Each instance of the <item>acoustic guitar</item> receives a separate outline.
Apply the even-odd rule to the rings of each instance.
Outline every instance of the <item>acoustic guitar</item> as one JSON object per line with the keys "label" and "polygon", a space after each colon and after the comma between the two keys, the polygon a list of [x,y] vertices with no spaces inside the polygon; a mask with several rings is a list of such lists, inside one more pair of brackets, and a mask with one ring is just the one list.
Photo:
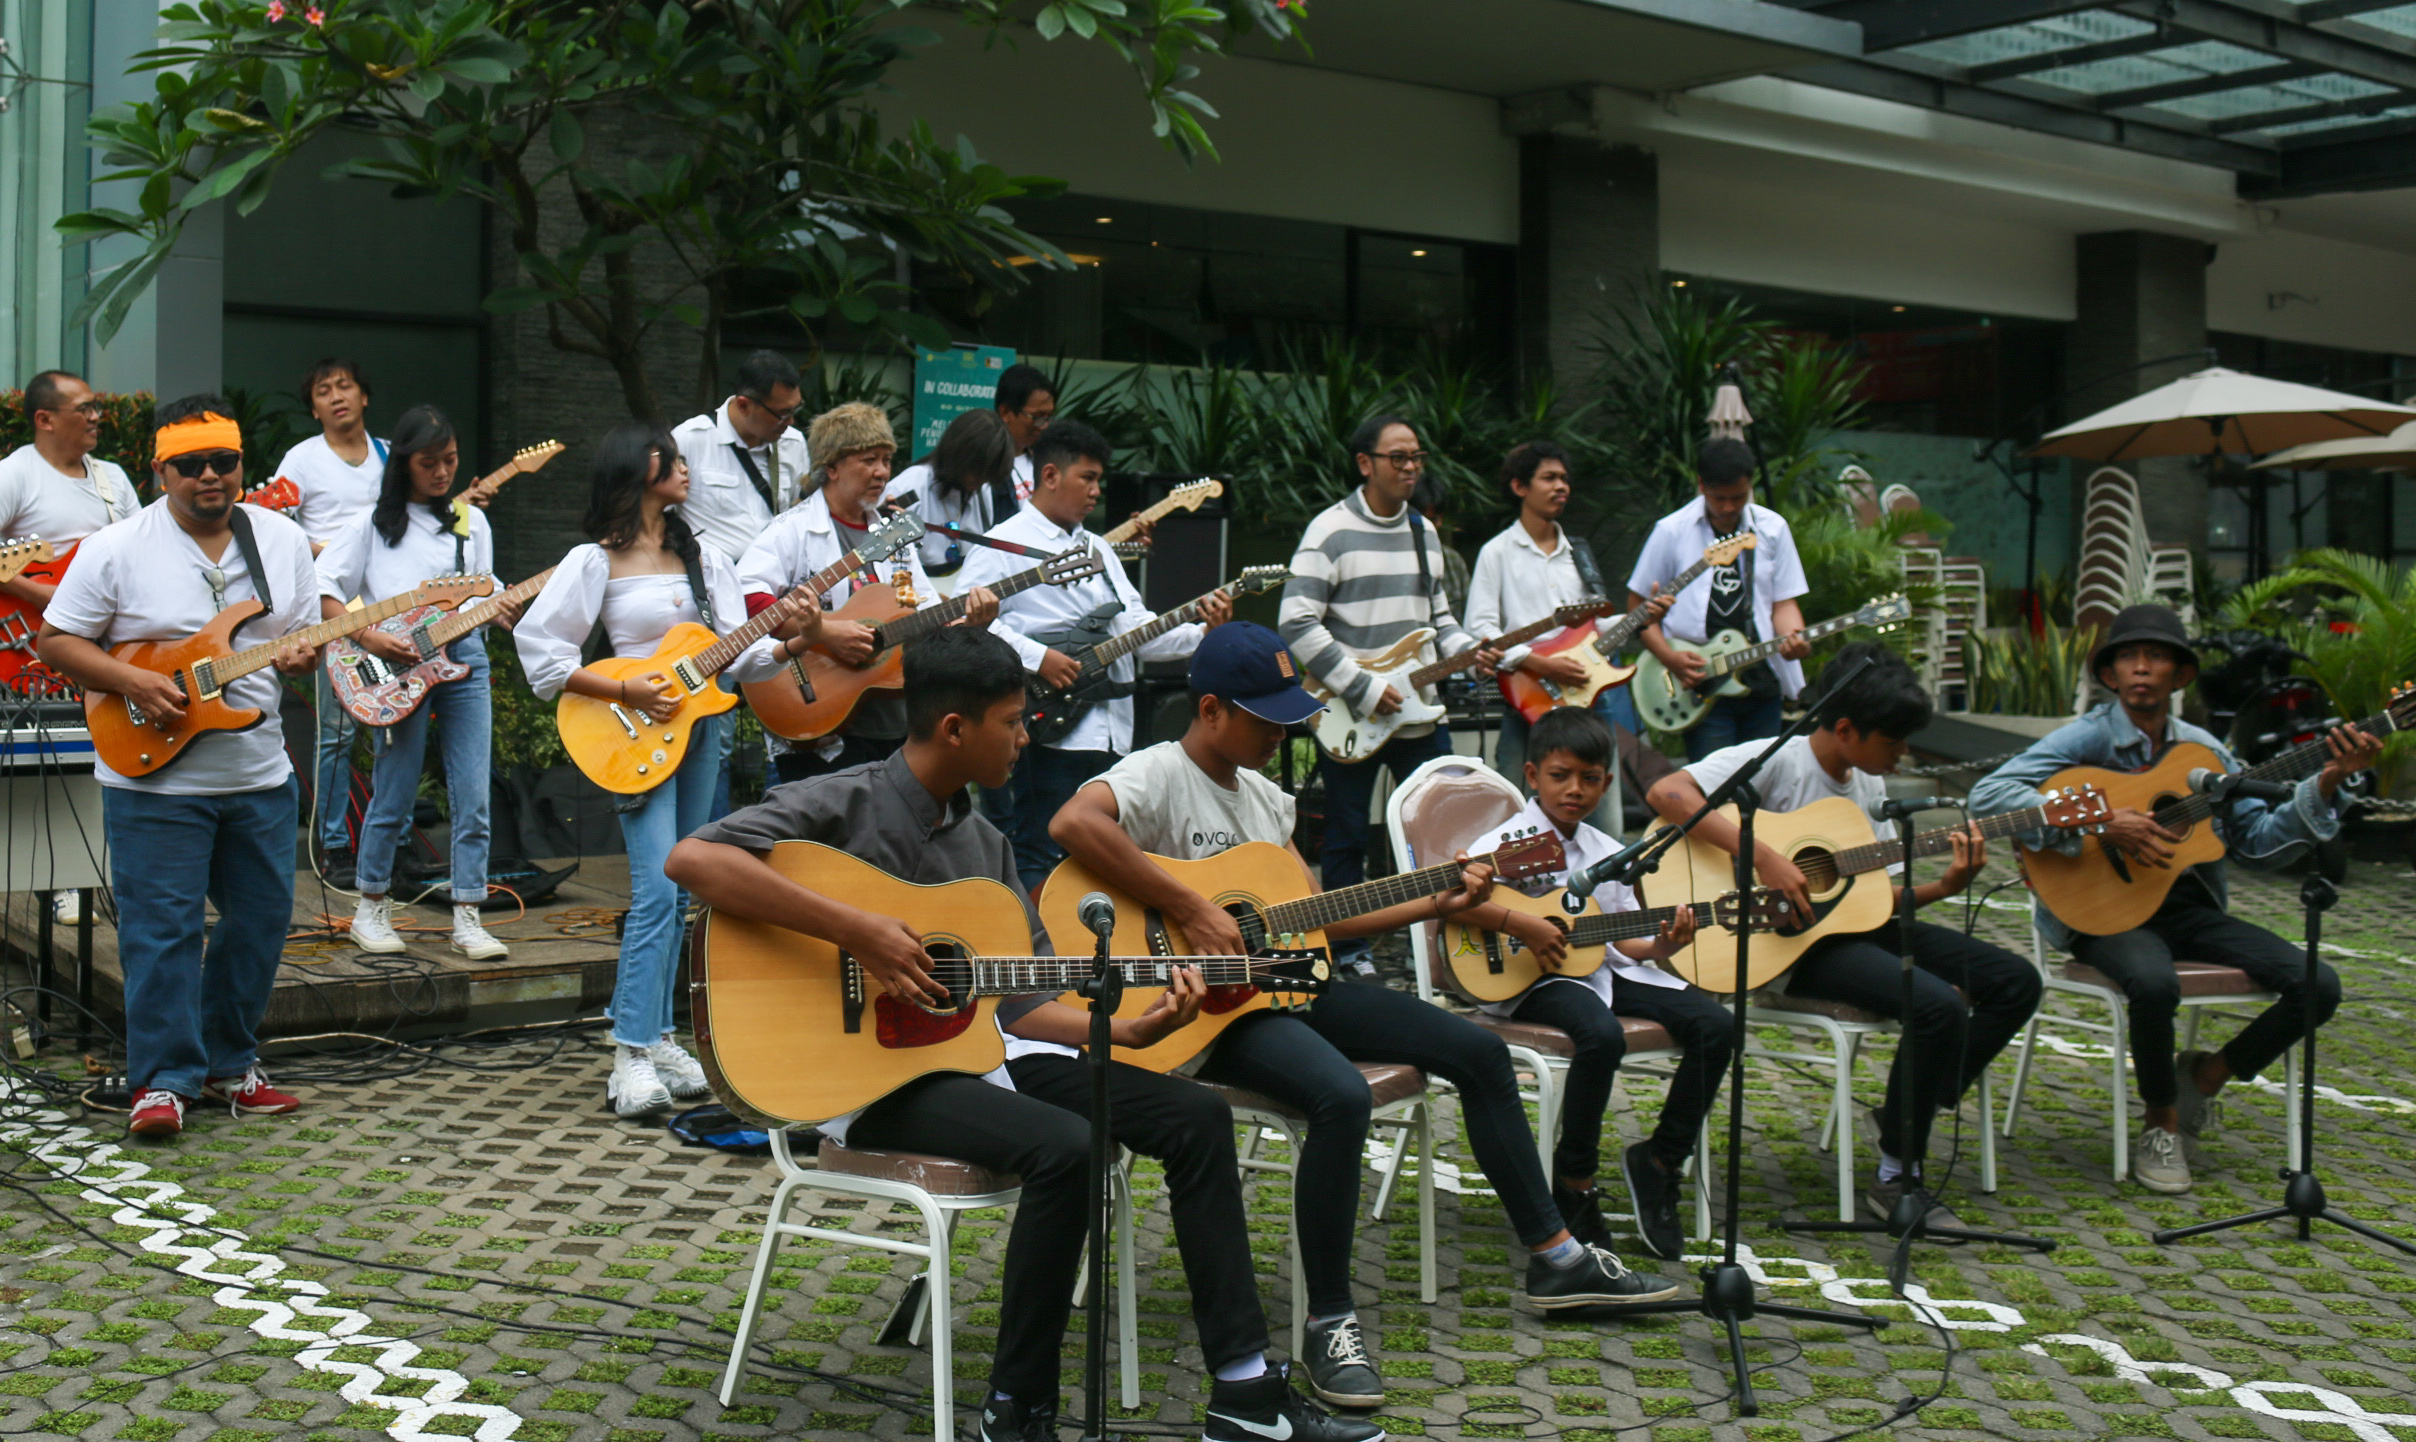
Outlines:
{"label": "acoustic guitar", "polygon": [[690,745],[697,721],[733,709],[739,697],[719,684],[718,674],[761,638],[794,616],[804,605],[858,569],[879,562],[920,541],[923,527],[918,514],[905,511],[873,520],[864,539],[831,566],[814,575],[748,621],[719,636],[699,623],[673,625],[649,657],[611,657],[586,667],[615,681],[659,674],[668,678],[679,702],[674,715],[659,721],[617,701],[564,690],[557,704],[557,725],[566,750],[582,772],[604,789],[625,795],[653,790],[678,769]]}
{"label": "acoustic guitar", "polygon": [[[1685,646],[1706,658],[1703,679],[1689,688],[1653,654],[1640,658],[1630,690],[1645,724],[1658,731],[1675,733],[1688,730],[1700,722],[1718,697],[1750,694],[1737,673],[1776,654],[1790,637],[1752,643],[1742,632],[1725,629],[1709,641]],[[1902,594],[1875,599],[1853,612],[1807,627],[1798,634],[1807,644],[1855,627],[1874,627],[1884,632],[1910,619],[1914,608]]]}
{"label": "acoustic guitar", "polygon": [[[1898,839],[1878,840],[1869,815],[1849,797],[1828,797],[1792,811],[1756,813],[1755,839],[1790,859],[1803,873],[1812,917],[1790,919],[1786,929],[1753,938],[1743,990],[1760,989],[1791,968],[1811,945],[1828,936],[1869,931],[1890,921],[1897,902],[1896,882],[1884,870],[1905,858]],[[1662,906],[1734,893],[1734,858],[1696,833],[1641,882],[1639,899]],[[2106,794],[2088,785],[2048,791],[2043,804],[1975,821],[1986,840],[2044,828],[2085,831],[2102,828],[2112,810]],[[1693,944],[1668,964],[1669,971],[1710,992],[1737,991],[1736,938],[1731,932],[1699,931]],[[1914,857],[1950,854],[1957,825],[1916,833]],[[1736,809],[1724,806],[1719,813],[1734,822]]]}
{"label": "acoustic guitar", "polygon": [[[1329,955],[1322,930],[1328,925],[1406,902],[1449,892],[1458,886],[1463,863],[1454,861],[1329,892],[1314,892],[1298,859],[1286,846],[1250,841],[1209,858],[1185,862],[1152,854],[1149,859],[1235,918],[1248,952],[1258,956],[1279,944]],[[1091,891],[1105,892],[1116,904],[1115,945],[1131,947],[1138,938],[1152,957],[1188,957],[1194,949],[1181,927],[1095,878],[1080,862],[1069,857],[1049,875],[1037,905],[1054,947],[1074,953],[1093,944],[1079,917],[1080,899]],[[1252,984],[1224,984],[1211,975],[1209,996],[1197,1021],[1153,1047],[1123,1058],[1135,1065],[1164,1072],[1189,1061],[1240,1018],[1272,1004],[1267,991]],[[1489,857],[1499,878],[1513,883],[1556,874],[1567,866],[1562,839],[1548,828],[1505,845]],[[1135,1017],[1147,1009],[1153,998],[1128,994],[1118,1015]]]}
{"label": "acoustic guitar", "polygon": [[[2166,867],[2133,863],[2103,834],[2084,844],[2076,856],[2055,849],[2021,850],[2022,863],[2032,889],[2049,911],[2077,933],[2108,936],[2143,925],[2161,906],[2177,878],[2189,867],[2224,858],[2225,846],[2212,823],[2216,802],[2191,787],[2191,772],[2201,769],[2223,775],[2223,763],[2213,750],[2195,743],[2175,743],[2146,772],[2128,773],[2093,767],[2070,767],[2046,779],[2047,787],[2089,786],[2102,790],[2111,809],[2136,809],[2151,814],[2160,825],[2181,836]],[[2331,753],[2320,736],[2247,769],[2250,780],[2292,784],[2323,769]],[[2370,735],[2385,738],[2416,724],[2416,684],[2397,687],[2385,711],[2355,724]]]}
{"label": "acoustic guitar", "polygon": [[503,606],[526,603],[541,591],[555,568],[550,568],[480,603],[448,612],[438,607],[416,607],[380,623],[380,627],[411,644],[421,660],[401,672],[348,637],[330,644],[325,660],[331,688],[339,704],[365,726],[390,726],[406,718],[436,686],[465,677],[471,668],[448,658],[445,647],[492,619]]}
{"label": "acoustic guitar", "polygon": [[87,724],[96,754],[113,770],[127,777],[153,774],[181,757],[195,738],[210,732],[248,729],[265,719],[260,709],[229,706],[222,698],[224,688],[240,677],[271,666],[282,644],[297,641],[314,649],[418,606],[455,604],[493,591],[492,576],[436,577],[405,593],[240,651],[233,649],[233,633],[265,610],[255,597],[230,605],[193,636],[174,641],[136,641],[111,646],[110,653],[118,661],[171,678],[185,696],[182,720],[172,722],[147,716],[129,697],[107,691],[87,690],[84,695]]}
{"label": "acoustic guitar", "polygon": [[[1572,624],[1566,631],[1533,645],[1533,654],[1573,657],[1585,668],[1585,680],[1567,686],[1521,670],[1499,672],[1496,679],[1504,700],[1532,724],[1553,708],[1564,705],[1591,707],[1602,692],[1629,683],[1637,668],[1615,664],[1611,659],[1625,649],[1650,621],[1649,603],[1628,611],[1609,628],[1599,629],[1591,624]],[[1662,594],[1674,595],[1709,569],[1730,564],[1743,552],[1757,548],[1758,538],[1755,532],[1742,531],[1707,548],[1699,559],[1662,588]]]}
{"label": "acoustic guitar", "polygon": [[1314,678],[1302,677],[1303,688],[1328,705],[1311,724],[1319,749],[1338,762],[1357,762],[1369,757],[1404,726],[1441,721],[1445,707],[1422,700],[1422,688],[1475,665],[1478,652],[1488,647],[1499,650],[1526,643],[1554,628],[1580,625],[1618,608],[1613,601],[1593,598],[1557,608],[1552,615],[1452,656],[1419,667],[1417,657],[1436,634],[1430,627],[1411,631],[1378,656],[1359,660],[1360,670],[1375,677],[1377,697],[1389,685],[1401,695],[1401,705],[1391,714],[1353,715],[1347,704]]}
{"label": "acoustic guitar", "polygon": [[[858,590],[828,616],[874,627],[873,651],[865,663],[853,667],[815,647],[768,678],[741,686],[749,704],[768,731],[794,741],[820,738],[844,724],[867,692],[903,688],[902,647],[961,619],[970,604],[970,591],[921,609],[903,570],[889,586],[870,585]],[[1085,546],[1060,553],[1036,567],[987,585],[1000,600],[1040,584],[1069,585],[1100,574],[1103,566],[1093,547]],[[922,523],[915,512],[898,513],[919,530]]]}
{"label": "acoustic guitar", "polygon": [[[909,921],[921,934],[933,976],[948,992],[940,1005],[900,1001],[882,991],[846,951],[820,938],[707,910],[691,960],[691,1000],[698,1055],[719,1097],[735,1112],[765,1124],[817,1122],[857,1110],[919,1077],[941,1071],[984,1074],[1005,1060],[1004,1038],[993,1023],[996,997],[1067,991],[1094,973],[1091,946],[1063,957],[1032,957],[1027,911],[1015,893],[994,878],[972,878],[935,886],[903,882],[836,849],[810,842],[785,840],[772,847],[766,862],[783,877],[868,911]],[[1305,950],[1264,955],[1184,958],[1111,956],[1132,995],[1154,1001],[1178,964],[1198,966],[1213,988],[1260,987],[1307,996],[1324,988],[1330,966],[1323,954]],[[1126,1056],[1144,1058],[1198,1028],[1196,1023],[1156,1046]]]}
{"label": "acoustic guitar", "polygon": [[[1049,745],[1063,738],[1092,708],[1109,700],[1134,694],[1134,683],[1113,681],[1109,671],[1116,660],[1133,653],[1173,628],[1196,619],[1214,591],[1120,634],[1111,629],[1125,608],[1121,599],[1111,599],[1067,627],[1034,635],[1034,640],[1075,660],[1082,669],[1075,683],[1061,692],[1034,675],[1030,678],[1025,721],[1031,743]],[[1278,589],[1290,578],[1288,564],[1250,567],[1218,589],[1235,599]]]}
{"label": "acoustic guitar", "polygon": [[1497,887],[1489,899],[1511,910],[1545,919],[1567,934],[1567,950],[1559,967],[1548,970],[1518,935],[1484,929],[1454,918],[1443,922],[1439,948],[1454,992],[1474,1003],[1494,1003],[1513,999],[1547,976],[1576,978],[1591,975],[1609,960],[1608,946],[1615,941],[1653,938],[1682,910],[1691,911],[1699,933],[1716,927],[1772,930],[1786,921],[1790,906],[1778,892],[1759,888],[1746,903],[1733,890],[1712,900],[1605,914],[1590,896],[1583,911],[1572,919],[1562,906],[1563,888],[1535,898],[1506,887]]}

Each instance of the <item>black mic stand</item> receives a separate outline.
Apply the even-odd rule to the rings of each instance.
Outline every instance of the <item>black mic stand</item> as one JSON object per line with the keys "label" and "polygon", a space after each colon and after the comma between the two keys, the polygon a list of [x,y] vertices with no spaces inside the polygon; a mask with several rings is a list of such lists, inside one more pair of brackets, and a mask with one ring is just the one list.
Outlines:
{"label": "black mic stand", "polygon": [[[2295,1218],[2299,1240],[2310,1240],[2313,1222],[2322,1220],[2416,1256],[2416,1246],[2330,1208],[2324,1187],[2314,1171],[2314,1132],[2316,1083],[2316,1024],[2311,1004],[2304,1011],[2301,1093],[2293,1102],[2300,1108],[2300,1150],[2294,1167],[2280,1170],[2285,1186],[2283,1205],[2232,1217],[2153,1233],[2153,1240],[2162,1246],[2188,1237],[2286,1218]],[[2300,898],[2304,911],[2306,955],[2304,996],[2312,1000],[2317,982],[2321,915],[2338,900],[2338,889],[2320,874],[2311,873],[2302,884]]]}
{"label": "black mic stand", "polygon": [[[1907,1185],[1885,1221],[1785,1222],[1788,1231],[1885,1235],[1897,1243],[1887,1271],[1891,1292],[1904,1293],[1912,1244],[1923,1239],[1960,1243],[1978,1241],[2048,1252],[2056,1249],[2056,1242],[2024,1235],[1928,1225],[1929,1213],[1944,1208],[1922,1183],[1919,1158],[1905,1158]],[[1918,903],[1913,873],[1915,808],[1893,800],[1883,809],[1896,823],[1903,864],[1897,910],[1897,926],[1900,957],[1900,1034],[1896,1066],[1904,1073],[1898,1078],[1898,1146],[1909,1146],[1919,1117],[1909,1074],[1915,1064],[1909,1018],[1913,1015],[1916,963],[1911,932]],[[1837,1118],[1840,1129],[1854,1125],[1850,1115]]]}
{"label": "black mic stand", "polygon": [[1087,1341],[1084,1365],[1084,1442],[1100,1442],[1107,1437],[1108,1252],[1114,1233],[1114,1194],[1110,1179],[1115,1162],[1109,1112],[1112,1019],[1122,1000],[1125,977],[1109,958],[1112,921],[1096,932],[1094,974],[1077,989],[1091,1004],[1087,1056],[1091,1085],[1091,1136],[1090,1185],[1092,1193],[1088,1260]]}

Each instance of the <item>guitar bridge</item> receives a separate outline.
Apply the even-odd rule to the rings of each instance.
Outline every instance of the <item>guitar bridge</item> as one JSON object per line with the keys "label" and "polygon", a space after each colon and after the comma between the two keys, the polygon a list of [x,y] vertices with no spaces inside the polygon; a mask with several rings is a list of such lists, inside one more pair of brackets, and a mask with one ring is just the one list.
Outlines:
{"label": "guitar bridge", "polygon": [[815,703],[817,699],[814,688],[802,664],[802,658],[792,658],[789,664],[789,670],[799,689],[803,700],[809,704]]}
{"label": "guitar bridge", "polygon": [[840,955],[840,972],[842,1027],[844,1034],[861,1034],[865,997],[862,967],[844,950]]}
{"label": "guitar bridge", "polygon": [[1173,950],[1161,912],[1156,907],[1145,910],[1145,936],[1150,956],[1164,958],[1174,955]]}

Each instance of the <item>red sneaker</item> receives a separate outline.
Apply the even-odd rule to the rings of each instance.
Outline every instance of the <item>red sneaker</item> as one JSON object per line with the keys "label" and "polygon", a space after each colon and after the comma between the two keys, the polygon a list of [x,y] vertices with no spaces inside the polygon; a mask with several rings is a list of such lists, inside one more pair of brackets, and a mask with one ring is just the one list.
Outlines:
{"label": "red sneaker", "polygon": [[297,1111],[301,1104],[299,1100],[272,1087],[259,1067],[255,1065],[240,1077],[212,1078],[205,1083],[204,1094],[209,1100],[228,1103],[232,1114],[239,1117],[248,1114],[284,1114]]}
{"label": "red sneaker", "polygon": [[128,1129],[134,1135],[157,1137],[173,1136],[181,1132],[187,1101],[181,1096],[165,1089],[149,1088],[135,1098]]}

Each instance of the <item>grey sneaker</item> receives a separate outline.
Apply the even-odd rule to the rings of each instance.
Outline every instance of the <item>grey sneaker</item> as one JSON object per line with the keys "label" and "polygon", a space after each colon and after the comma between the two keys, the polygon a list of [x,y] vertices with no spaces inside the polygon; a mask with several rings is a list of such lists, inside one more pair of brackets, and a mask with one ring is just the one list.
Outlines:
{"label": "grey sneaker", "polygon": [[[1909,1189],[1919,1193],[1928,1203],[1925,1224],[1926,1228],[1964,1229],[1963,1221],[1934,1195],[1922,1188],[1918,1178],[1901,1174],[1896,1180],[1874,1181],[1864,1198],[1866,1207],[1879,1222],[1890,1222],[1901,1199]],[[1963,1245],[1964,1238],[1939,1238],[1943,1245]]]}
{"label": "grey sneaker", "polygon": [[2188,1050],[2178,1054],[2175,1062],[2176,1084],[2176,1106],[2181,1134],[2192,1140],[2201,1139],[2220,1118],[2220,1099],[2203,1092],[2195,1083],[2194,1074],[2197,1064],[2211,1054],[2202,1050]]}
{"label": "grey sneaker", "polygon": [[2131,1157],[2131,1172],[2140,1185],[2161,1193],[2180,1194],[2190,1191],[2192,1180],[2179,1135],[2161,1128],[2147,1128],[2143,1132]]}
{"label": "grey sneaker", "polygon": [[1310,1387],[1318,1398],[1334,1407],[1371,1408],[1383,1405],[1385,1391],[1380,1374],[1365,1350],[1363,1335],[1356,1316],[1347,1316],[1323,1325],[1308,1323],[1305,1336]]}

